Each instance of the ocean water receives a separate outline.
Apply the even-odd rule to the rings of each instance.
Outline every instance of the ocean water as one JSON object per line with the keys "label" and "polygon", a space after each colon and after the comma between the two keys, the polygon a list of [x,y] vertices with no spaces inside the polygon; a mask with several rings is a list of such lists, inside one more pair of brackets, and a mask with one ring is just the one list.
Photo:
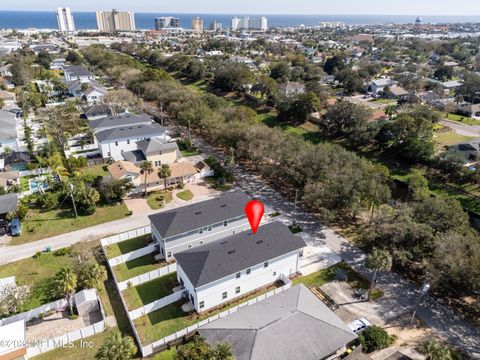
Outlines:
{"label": "ocean water", "polygon": [[[382,15],[272,15],[264,14],[268,19],[269,26],[289,26],[302,25],[312,26],[316,25],[321,21],[342,21],[350,25],[378,24],[393,23],[399,24],[415,22],[416,16]],[[19,29],[35,28],[40,29],[56,29],[57,25],[55,12],[51,11],[0,11],[0,29],[10,28]],[[213,20],[222,23],[224,27],[229,27],[231,18],[235,16],[241,17],[246,15],[218,14],[157,13],[135,13],[136,25],[137,29],[154,29],[154,18],[164,16],[173,16],[181,19],[181,26],[185,28],[191,28],[191,21],[194,17],[199,16],[204,20],[204,26],[207,27]],[[480,22],[480,16],[422,16],[424,23],[449,23]],[[74,20],[77,29],[96,29],[96,18],[94,12],[74,12]],[[252,17],[258,17],[258,15],[252,15]]]}

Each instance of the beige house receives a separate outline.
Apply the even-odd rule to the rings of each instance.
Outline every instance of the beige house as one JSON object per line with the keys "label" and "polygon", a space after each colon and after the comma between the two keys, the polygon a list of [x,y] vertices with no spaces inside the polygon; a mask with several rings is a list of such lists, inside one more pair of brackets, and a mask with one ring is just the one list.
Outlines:
{"label": "beige house", "polygon": [[122,154],[125,160],[138,164],[145,160],[150,161],[155,168],[159,168],[162,165],[175,163],[182,156],[176,142],[166,142],[157,138],[140,140],[136,142],[137,150],[124,152]]}

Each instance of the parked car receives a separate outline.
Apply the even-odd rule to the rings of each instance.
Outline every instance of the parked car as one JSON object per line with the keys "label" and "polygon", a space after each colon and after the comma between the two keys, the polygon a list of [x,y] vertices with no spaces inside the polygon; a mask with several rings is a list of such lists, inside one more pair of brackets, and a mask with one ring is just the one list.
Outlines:
{"label": "parked car", "polygon": [[22,230],[21,228],[21,224],[19,219],[16,218],[11,221],[10,230],[12,236],[18,236],[20,235]]}
{"label": "parked car", "polygon": [[348,326],[354,333],[358,333],[364,330],[372,324],[365,318],[359,318],[361,319],[357,319],[348,324]]}

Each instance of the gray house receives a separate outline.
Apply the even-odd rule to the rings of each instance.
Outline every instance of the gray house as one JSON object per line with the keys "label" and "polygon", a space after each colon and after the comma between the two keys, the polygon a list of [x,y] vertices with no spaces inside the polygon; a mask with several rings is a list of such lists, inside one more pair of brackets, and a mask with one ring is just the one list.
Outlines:
{"label": "gray house", "polygon": [[199,330],[199,334],[212,346],[220,342],[228,342],[231,346],[232,352],[237,360],[319,360],[328,358],[342,352],[347,344],[356,339],[356,335],[347,327],[344,322],[308,289],[303,284],[289,289],[249,306],[242,307],[236,312],[202,326]]}
{"label": "gray house", "polygon": [[8,193],[10,194],[0,195],[0,219],[5,219],[8,213],[16,211],[17,208],[18,198],[17,194],[13,193]]}
{"label": "gray house", "polygon": [[217,198],[201,202],[160,213],[149,216],[151,224],[153,240],[159,244],[160,254],[168,260],[173,260],[173,254],[198,246],[211,242],[223,237],[250,229],[250,226],[244,212],[244,207],[250,199],[246,194],[240,191],[225,192]]}

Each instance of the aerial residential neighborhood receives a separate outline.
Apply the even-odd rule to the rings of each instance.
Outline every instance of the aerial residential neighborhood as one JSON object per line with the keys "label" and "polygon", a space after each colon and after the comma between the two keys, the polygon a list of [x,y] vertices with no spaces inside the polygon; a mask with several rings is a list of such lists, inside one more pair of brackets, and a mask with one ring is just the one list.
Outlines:
{"label": "aerial residential neighborhood", "polygon": [[0,359],[193,360],[435,360],[480,359],[480,6],[474,1],[425,0],[415,3],[341,0],[337,2],[279,1],[272,10],[262,2],[141,2],[27,1],[0,5]]}

